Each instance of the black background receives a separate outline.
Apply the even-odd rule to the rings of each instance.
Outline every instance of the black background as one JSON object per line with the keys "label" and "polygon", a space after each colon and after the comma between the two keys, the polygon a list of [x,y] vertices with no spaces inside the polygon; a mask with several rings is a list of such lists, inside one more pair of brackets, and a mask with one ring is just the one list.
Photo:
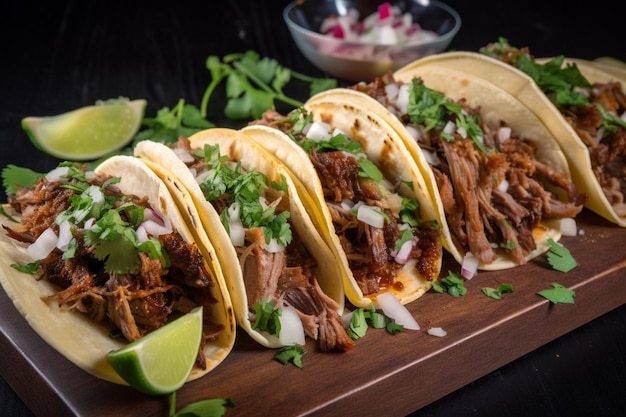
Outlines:
{"label": "black background", "polygon": [[[288,2],[284,0],[212,1],[54,1],[46,2],[1,0],[0,6],[0,169],[10,163],[43,171],[53,168],[58,161],[36,150],[19,125],[22,117],[53,115],[91,104],[97,100],[120,96],[148,99],[147,116],[154,116],[161,107],[175,105],[180,97],[198,106],[211,77],[203,65],[207,57],[254,49],[262,55],[277,59],[282,65],[310,75],[321,75],[295,48],[282,18],[282,9]],[[626,309],[621,307],[418,411],[414,416],[620,416],[626,409]],[[563,55],[591,59],[606,55],[626,59],[623,37],[624,17],[608,0],[556,2],[538,1],[448,0],[463,18],[463,26],[449,48],[474,51],[501,36],[507,37],[514,46],[529,46],[536,56]],[[0,416],[29,416],[29,411],[0,378]],[[209,118],[219,123],[224,122],[219,104],[212,103]],[[0,201],[6,201],[2,190]]]}

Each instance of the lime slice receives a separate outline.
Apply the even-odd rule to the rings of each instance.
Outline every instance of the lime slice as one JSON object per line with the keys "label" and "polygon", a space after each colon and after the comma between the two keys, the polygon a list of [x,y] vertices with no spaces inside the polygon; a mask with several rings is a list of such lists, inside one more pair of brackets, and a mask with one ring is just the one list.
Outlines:
{"label": "lime slice", "polygon": [[187,314],[133,342],[120,349],[110,352],[106,357],[117,372],[129,385],[142,392],[153,395],[164,395],[174,392],[183,386],[192,370],[198,353],[202,332],[202,307],[198,307]]}
{"label": "lime slice", "polygon": [[26,132],[35,146],[44,152],[61,159],[67,160],[84,161],[96,159],[121,148],[129,143],[140,127],[147,102],[143,100],[130,100],[122,98],[98,102],[94,105],[80,108],[69,112],[54,116],[36,117],[27,117],[22,120],[22,127]]}

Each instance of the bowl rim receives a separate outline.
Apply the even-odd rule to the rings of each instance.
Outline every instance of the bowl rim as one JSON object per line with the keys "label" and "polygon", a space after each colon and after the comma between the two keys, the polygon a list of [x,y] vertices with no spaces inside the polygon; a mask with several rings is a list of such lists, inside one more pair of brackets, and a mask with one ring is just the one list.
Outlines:
{"label": "bowl rim", "polygon": [[[289,12],[293,9],[302,4],[303,0],[294,0],[287,5],[283,11],[283,18],[289,28],[295,29],[309,36],[327,41],[332,40],[339,42],[345,45],[376,46],[377,47],[408,47],[423,46],[446,42],[451,38],[455,36],[460,29],[462,22],[460,15],[456,10],[446,3],[436,0],[430,0],[430,4],[438,7],[449,13],[454,18],[454,26],[449,30],[443,34],[439,34],[436,38],[424,41],[420,40],[404,41],[393,44],[373,43],[365,41],[355,40],[348,41],[338,38],[320,33],[303,27],[299,25],[289,17]],[[395,0],[387,0],[394,5]]]}

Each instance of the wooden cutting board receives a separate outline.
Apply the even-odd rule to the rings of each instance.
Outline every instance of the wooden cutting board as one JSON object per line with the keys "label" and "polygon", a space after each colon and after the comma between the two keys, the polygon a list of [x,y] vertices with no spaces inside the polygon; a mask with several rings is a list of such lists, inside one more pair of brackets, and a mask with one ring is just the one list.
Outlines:
{"label": "wooden cutting board", "polygon": [[[345,353],[323,353],[317,351],[315,343],[307,343],[303,369],[281,364],[273,359],[274,351],[262,348],[240,331],[233,352],[214,371],[199,380],[187,384],[177,395],[178,408],[198,400],[210,398],[231,398],[237,405],[226,413],[228,417],[258,415],[262,416],[405,415],[432,402],[611,310],[626,303],[623,279],[626,267],[626,231],[585,210],[578,218],[579,229],[585,234],[562,239],[580,265],[567,274],[551,270],[544,255],[522,267],[500,272],[483,272],[466,283],[467,295],[457,298],[444,294],[429,292],[408,307],[422,328],[418,331],[405,331],[393,336],[382,330],[370,329],[366,337],[357,341],[356,349]],[[0,373],[37,416],[168,416],[168,399],[145,396],[125,386],[115,385],[98,379],[77,368],[40,339],[18,312],[4,291],[0,291]],[[576,291],[575,303],[554,305],[535,293],[551,287],[553,281]],[[482,295],[481,287],[495,287],[505,282],[513,285],[514,291],[499,301]],[[459,265],[446,255],[441,275],[446,275],[448,269],[459,272]],[[426,329],[441,326],[448,335],[441,338],[428,335]]]}

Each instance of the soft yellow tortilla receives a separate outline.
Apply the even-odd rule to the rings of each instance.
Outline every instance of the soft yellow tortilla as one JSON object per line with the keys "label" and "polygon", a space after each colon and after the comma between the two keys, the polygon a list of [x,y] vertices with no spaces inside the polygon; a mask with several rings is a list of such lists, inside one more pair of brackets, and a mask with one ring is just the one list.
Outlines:
{"label": "soft yellow tortilla", "polygon": [[[124,341],[111,338],[107,328],[94,322],[87,316],[78,312],[60,309],[56,300],[43,299],[58,292],[58,288],[46,281],[38,279],[33,275],[20,272],[10,266],[15,263],[22,264],[32,262],[25,245],[10,238],[3,232],[0,236],[0,282],[18,310],[25,318],[31,327],[51,346],[74,364],[91,374],[108,381],[121,384],[125,384],[106,359],[106,354],[125,345]],[[174,227],[188,242],[192,242],[192,235],[182,218],[173,199],[162,181],[144,164],[134,157],[116,156],[104,162],[96,169],[96,173],[120,177],[121,181],[116,185],[125,194],[133,193],[141,197],[146,196],[154,209],[168,217]],[[212,294],[218,302],[212,306],[211,315],[219,323],[223,323],[224,329],[217,340],[207,342],[204,350],[207,366],[205,370],[194,368],[188,379],[190,381],[198,378],[209,372],[224,360],[234,345],[235,325],[230,298],[223,285],[218,283]],[[17,225],[3,217],[1,222],[11,228]],[[207,261],[209,271],[214,271],[214,267]],[[7,205],[6,209],[11,215],[11,210]]]}
{"label": "soft yellow tortilla", "polygon": [[[192,149],[203,149],[205,144],[219,145],[221,154],[241,163],[243,169],[263,173],[270,182],[282,183],[283,179],[286,183],[289,197],[282,206],[291,213],[292,224],[308,250],[318,263],[314,272],[322,291],[338,304],[338,314],[342,314],[345,303],[342,276],[345,272],[337,266],[332,252],[318,233],[314,223],[315,219],[308,214],[299,196],[298,190],[291,177],[289,172],[261,147],[244,134],[236,130],[221,128],[213,128],[198,133],[189,138]],[[166,172],[186,186],[192,199],[184,205],[191,204],[198,208],[201,220],[200,232],[204,232],[214,247],[219,248],[217,256],[223,268],[226,282],[231,294],[237,322],[254,340],[266,347],[275,348],[283,346],[276,336],[252,329],[248,309],[248,300],[238,256],[222,223],[218,214],[210,203],[206,201],[193,175],[182,161],[177,158],[173,151],[166,146],[153,142],[145,141],[138,144],[135,149],[135,154],[143,159],[155,163],[152,167],[156,172]]]}
{"label": "soft yellow tortilla", "polygon": [[[350,138],[359,142],[370,160],[377,165],[385,177],[398,184],[405,182],[412,183],[413,191],[404,185],[404,195],[416,198],[421,204],[420,210],[422,218],[427,221],[433,220],[441,223],[438,213],[428,192],[428,187],[420,173],[419,169],[411,159],[399,139],[392,139],[395,134],[378,115],[367,112],[362,107],[347,105],[336,98],[332,92],[318,94],[307,101],[304,107],[313,114],[314,119],[323,121],[345,132]],[[349,273],[343,278],[346,295],[353,305],[368,308],[372,303],[376,305],[376,294],[365,296],[350,271],[348,261],[332,223],[332,217],[325,201],[321,183],[308,155],[284,133],[269,127],[258,125],[250,125],[241,130],[251,136],[285,164],[309,195],[309,210],[322,220],[320,232],[334,249],[336,257]],[[391,292],[401,303],[406,304],[417,299],[431,288],[431,282],[420,275],[415,267],[415,260],[407,263],[395,280],[402,283],[403,289],[391,288],[384,290]],[[435,270],[440,271],[441,257]]]}
{"label": "soft yellow tortilla", "polygon": [[[506,63],[479,53],[469,52],[449,52],[421,59],[399,70],[399,74],[407,74],[413,71],[419,71],[429,68],[444,68],[463,72],[473,76],[478,77],[511,95],[536,115],[549,131],[554,139],[559,145],[568,162],[572,179],[579,191],[587,194],[586,207],[608,220],[622,227],[626,227],[626,218],[619,216],[615,211],[606,197],[597,179],[593,173],[588,149],[570,125],[556,107],[528,75]],[[608,75],[604,72],[587,68],[580,67],[582,73],[592,82],[606,82]]]}

